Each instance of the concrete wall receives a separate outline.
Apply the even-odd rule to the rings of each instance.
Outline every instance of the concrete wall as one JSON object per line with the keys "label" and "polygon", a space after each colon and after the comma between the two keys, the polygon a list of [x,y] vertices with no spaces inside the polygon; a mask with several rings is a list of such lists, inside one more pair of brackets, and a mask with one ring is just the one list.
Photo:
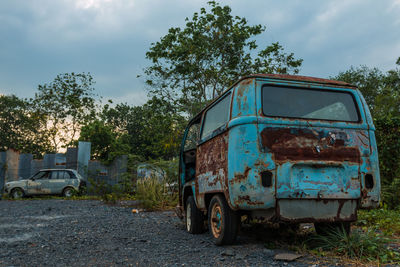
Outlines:
{"label": "concrete wall", "polygon": [[7,182],[22,179],[26,179],[33,175],[42,169],[51,169],[55,168],[60,169],[76,169],[86,180],[89,178],[99,181],[103,181],[111,185],[118,183],[121,179],[123,174],[127,172],[127,156],[125,155],[117,158],[109,165],[104,165],[100,162],[90,160],[90,143],[86,142],[79,142],[78,148],[68,148],[66,154],[59,153],[55,154],[45,154],[43,160],[33,159],[33,154],[19,154],[17,151],[11,150],[4,152],[0,152],[0,195],[3,191],[4,185]]}

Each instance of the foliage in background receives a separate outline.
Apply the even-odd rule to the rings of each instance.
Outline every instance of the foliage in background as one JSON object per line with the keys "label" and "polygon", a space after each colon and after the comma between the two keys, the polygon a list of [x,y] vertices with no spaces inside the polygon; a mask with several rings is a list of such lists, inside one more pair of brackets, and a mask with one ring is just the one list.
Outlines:
{"label": "foliage in background", "polygon": [[55,152],[59,147],[66,147],[71,144],[77,139],[81,126],[95,118],[96,110],[94,88],[93,89],[94,81],[90,73],[71,73],[58,74],[52,82],[37,86],[38,90],[32,102],[38,112],[46,115],[46,127]]}
{"label": "foliage in background", "polygon": [[82,141],[91,141],[91,159],[98,159],[103,161],[103,163],[108,164],[112,162],[117,156],[121,155],[125,155],[130,153],[130,147],[127,141],[129,138],[127,134],[116,132],[112,125],[106,125],[103,121],[95,120],[90,122],[81,128],[79,140]]}
{"label": "foliage in background", "polygon": [[89,193],[93,195],[99,196],[104,202],[114,204],[118,201],[124,199],[124,200],[129,199],[135,199],[135,179],[129,173],[125,173],[122,177],[122,179],[117,183],[113,185],[108,184],[104,181],[98,180],[91,178],[88,179],[90,184],[89,189]]}
{"label": "foliage in background", "polygon": [[184,118],[178,114],[174,108],[167,102],[156,98],[152,98],[142,106],[130,106],[126,104],[119,104],[114,107],[106,105],[102,111],[101,118],[105,125],[111,126],[117,134],[123,137],[124,144],[129,145],[129,153],[141,156],[144,160],[159,159],[169,160],[178,155],[180,146],[181,139],[186,122]]}
{"label": "foliage in background", "polygon": [[266,47],[259,49],[254,38],[265,31],[265,27],[261,25],[249,26],[246,19],[231,14],[231,8],[227,6],[221,6],[215,1],[208,2],[210,10],[202,8],[199,13],[194,13],[192,19],[186,18],[185,28],[170,28],[168,32],[160,41],[153,43],[145,57],[151,61],[152,65],[144,70],[146,77],[146,82],[150,89],[150,95],[166,100],[181,111],[192,116],[198,112],[208,102],[219,95],[241,76],[253,73],[298,73],[302,60],[294,57],[293,53],[287,54],[279,43],[274,43]]}
{"label": "foliage in background", "polygon": [[24,153],[32,153],[36,158],[40,158],[42,153],[51,151],[51,146],[48,134],[44,129],[46,125],[46,116],[42,113],[35,111],[28,100],[19,98],[14,95],[0,95],[0,151],[5,151],[9,149],[14,149]]}

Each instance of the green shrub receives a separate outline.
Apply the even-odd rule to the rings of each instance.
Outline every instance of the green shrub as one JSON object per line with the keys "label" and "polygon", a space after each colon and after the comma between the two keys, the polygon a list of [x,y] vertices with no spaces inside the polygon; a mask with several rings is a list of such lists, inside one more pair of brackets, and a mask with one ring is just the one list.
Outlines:
{"label": "green shrub", "polygon": [[398,251],[391,249],[389,245],[392,240],[378,233],[373,229],[369,229],[365,232],[359,229],[354,230],[349,236],[343,229],[338,231],[333,229],[324,235],[316,235],[308,240],[308,245],[314,249],[319,249],[332,252],[337,255],[361,261],[375,262],[376,261],[382,263],[396,262],[400,260],[400,255]]}
{"label": "green shrub", "polygon": [[391,210],[384,208],[368,210],[360,210],[358,213],[358,219],[356,223],[357,225],[362,227],[366,229],[372,229],[382,231],[386,235],[390,236],[394,234],[396,235],[400,235],[400,210]]}
{"label": "green shrub", "polygon": [[143,208],[150,210],[164,210],[173,208],[177,205],[178,197],[177,192],[170,191],[170,187],[167,185],[166,180],[161,180],[154,178],[148,178],[137,181],[136,197],[140,202]]}
{"label": "green shrub", "polygon": [[90,189],[91,193],[92,193],[98,196],[107,203],[115,204],[118,200],[125,199],[134,199],[135,187],[133,181],[129,174],[123,174],[121,180],[117,184],[111,185],[103,181],[98,181],[88,178],[91,185]]}

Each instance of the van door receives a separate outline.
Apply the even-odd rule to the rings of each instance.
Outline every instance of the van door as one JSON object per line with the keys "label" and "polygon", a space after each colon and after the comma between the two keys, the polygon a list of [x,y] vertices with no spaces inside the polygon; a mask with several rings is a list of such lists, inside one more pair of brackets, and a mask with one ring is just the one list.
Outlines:
{"label": "van door", "polygon": [[348,130],[331,128],[311,127],[304,128],[293,125],[282,127],[264,127],[261,133],[263,147],[269,152],[273,154],[276,166],[276,198],[331,199],[358,199],[361,195],[360,179],[359,170],[361,162],[361,155],[358,144],[355,140],[368,144],[367,131],[363,130]]}
{"label": "van door", "polygon": [[359,172],[362,161],[361,155],[370,153],[368,127],[362,119],[358,106],[356,96],[348,89],[317,89],[264,85],[262,89],[262,111],[263,115],[259,121],[259,130],[262,148],[265,153],[269,153],[276,166],[275,172],[276,182],[276,199],[359,199],[361,195],[360,173]]}

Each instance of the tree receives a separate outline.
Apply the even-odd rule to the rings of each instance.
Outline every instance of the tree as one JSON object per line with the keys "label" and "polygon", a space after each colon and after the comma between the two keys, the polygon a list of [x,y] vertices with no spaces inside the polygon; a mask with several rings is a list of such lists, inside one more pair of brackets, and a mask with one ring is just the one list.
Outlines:
{"label": "tree", "polygon": [[369,68],[366,66],[361,66],[356,68],[352,66],[349,70],[339,73],[334,79],[347,82],[356,85],[363,95],[372,113],[375,108],[375,101],[377,96],[382,92],[384,85],[384,74],[379,69],[375,68]]}
{"label": "tree", "polygon": [[[400,115],[400,68],[398,67],[388,71],[389,72],[384,73],[380,70],[376,68],[369,68],[366,66],[361,66],[356,68],[352,66],[349,70],[339,73],[334,79],[348,82],[357,86],[362,93],[374,117],[387,116],[396,116]],[[395,64],[400,65],[400,57]]]}
{"label": "tree", "polygon": [[37,111],[46,115],[47,119],[47,128],[53,147],[56,152],[58,148],[68,146],[76,139],[81,126],[94,118],[96,113],[95,106],[95,98],[93,86],[94,82],[90,73],[72,73],[59,74],[51,83],[38,86],[38,92],[33,100],[33,103]]}
{"label": "tree", "polygon": [[130,153],[138,155],[145,159],[155,159],[162,158],[167,160],[177,156],[179,152],[180,140],[184,129],[185,121],[183,117],[178,114],[172,105],[165,101],[154,97],[145,104],[141,106],[130,106],[126,104],[118,104],[113,108],[105,104],[101,117],[105,124],[112,126],[112,129],[120,134],[127,136],[127,142],[131,148]]}
{"label": "tree", "polygon": [[43,153],[47,152],[52,149],[48,139],[48,135],[44,130],[46,121],[44,115],[33,110],[30,104],[27,100],[18,98],[14,95],[4,95],[0,97],[0,150],[5,151],[9,149],[14,149],[24,153],[31,153],[36,157],[41,157]]}
{"label": "tree", "polygon": [[147,77],[146,83],[150,86],[150,94],[167,101],[187,113],[192,115],[198,112],[204,104],[216,97],[241,76],[253,73],[298,73],[302,60],[294,58],[293,53],[285,54],[283,48],[279,43],[275,43],[263,49],[259,50],[254,37],[264,32],[266,28],[261,25],[248,26],[247,19],[231,15],[231,8],[227,6],[221,6],[215,2],[208,2],[211,9],[209,13],[205,8],[201,8],[200,13],[195,13],[190,21],[187,17],[186,27],[182,30],[178,27],[169,29],[168,33],[157,42],[152,44],[146,55],[147,59],[151,60],[152,65],[144,70]]}
{"label": "tree", "polygon": [[102,121],[98,120],[94,120],[81,128],[79,140],[84,141],[91,141],[91,154],[92,158],[102,160],[107,163],[112,162],[116,156],[130,153],[130,147],[128,143],[128,138],[125,134],[121,134],[115,131],[112,125],[107,125]]}

